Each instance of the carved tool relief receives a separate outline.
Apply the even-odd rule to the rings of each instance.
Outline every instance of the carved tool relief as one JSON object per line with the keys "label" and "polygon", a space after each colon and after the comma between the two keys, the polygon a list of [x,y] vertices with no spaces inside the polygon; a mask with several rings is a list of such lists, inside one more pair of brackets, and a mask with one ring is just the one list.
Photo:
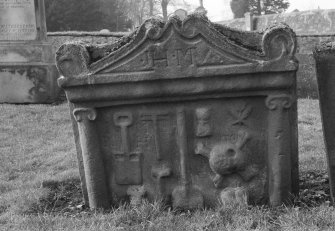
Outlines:
{"label": "carved tool relief", "polygon": [[[196,135],[194,154],[208,158],[209,166],[215,175],[213,179],[214,186],[220,190],[230,189],[231,190],[240,190],[241,186],[248,196],[249,191],[254,189],[254,187],[258,187],[261,182],[260,178],[262,174],[262,167],[250,162],[251,149],[250,148],[258,139],[251,133],[247,127],[247,121],[252,112],[252,106],[248,105],[245,101],[237,101],[233,106],[227,110],[229,116],[227,122],[223,123],[227,126],[225,132],[218,137],[211,138],[213,132],[211,127],[210,110],[207,108],[199,108],[195,110],[196,118],[196,126],[195,137]],[[253,144],[251,144],[250,140],[253,140]]]}
{"label": "carved tool relief", "polygon": [[166,113],[159,113],[152,112],[148,113],[141,113],[140,118],[143,121],[152,123],[153,131],[154,144],[156,152],[156,160],[159,161],[163,159],[161,151],[160,136],[159,125],[159,121],[164,121],[169,119],[169,115],[166,111]]}
{"label": "carved tool relief", "polygon": [[196,116],[196,123],[197,121],[196,130],[196,136],[199,137],[207,137],[211,135],[212,133],[211,123],[210,118],[210,109],[208,108],[197,108],[195,112]]}
{"label": "carved tool relief", "polygon": [[185,111],[182,107],[177,109],[176,117],[177,125],[177,143],[179,152],[180,160],[180,186],[173,189],[172,196],[173,207],[178,208],[189,209],[202,208],[204,204],[204,200],[202,192],[198,188],[194,186],[192,182],[191,175],[189,167],[189,156],[187,139],[186,118]]}
{"label": "carved tool relief", "polygon": [[164,154],[162,153],[161,142],[161,136],[160,125],[159,127],[160,121],[169,121],[169,113],[167,112],[142,112],[140,115],[141,122],[142,121],[153,124],[152,125],[153,131],[153,137],[155,149],[156,157],[156,162],[153,166],[151,170],[151,173],[152,177],[156,180],[157,184],[157,190],[160,197],[163,197],[164,195],[165,190],[164,186],[164,182],[162,182],[163,178],[166,178],[172,175],[172,169],[170,165],[171,164],[164,160]]}
{"label": "carved tool relief", "polygon": [[131,150],[129,142],[129,128],[133,123],[133,118],[131,112],[118,112],[113,115],[114,125],[120,128],[121,142],[121,150],[118,152],[114,152],[114,158],[116,163],[115,166],[115,179],[117,184],[124,185],[137,185],[142,184],[142,176],[141,157],[142,153],[138,150],[130,151]]}
{"label": "carved tool relief", "polygon": [[245,102],[241,102],[237,107],[233,107],[232,109],[228,111],[230,115],[231,115],[234,120],[233,119],[232,125],[245,125],[247,119],[250,115],[252,111],[252,107]]}
{"label": "carved tool relief", "polygon": [[209,146],[208,146],[206,141],[198,141],[196,142],[195,153],[196,155],[200,155],[204,157],[209,158],[210,149]]}

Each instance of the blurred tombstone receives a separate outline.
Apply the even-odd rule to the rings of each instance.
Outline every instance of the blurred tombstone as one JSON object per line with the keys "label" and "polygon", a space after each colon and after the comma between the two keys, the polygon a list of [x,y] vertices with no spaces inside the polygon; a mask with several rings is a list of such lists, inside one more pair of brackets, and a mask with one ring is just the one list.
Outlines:
{"label": "blurred tombstone", "polygon": [[176,16],[177,16],[182,20],[184,20],[187,16],[188,14],[186,10],[182,9],[178,9],[172,14]]}
{"label": "blurred tombstone", "polygon": [[44,0],[0,0],[0,103],[45,103],[54,102],[58,96],[60,90],[57,86],[56,81],[58,77],[58,72],[55,65],[51,44],[47,43],[45,21]]}
{"label": "blurred tombstone", "polygon": [[[290,201],[292,194],[298,193],[299,179],[298,174],[296,76],[298,64],[295,58],[296,36],[288,26],[282,24],[274,25],[262,32],[251,32],[239,31],[211,23],[204,15],[192,14],[182,22],[175,16],[165,23],[156,19],[149,19],[128,37],[106,47],[71,43],[62,45],[56,55],[57,65],[62,76],[57,82],[65,90],[72,114],[79,166],[83,190],[87,202],[92,209],[107,208],[123,199],[127,199],[136,204],[146,198],[151,201],[158,199],[171,203],[174,208],[193,209],[217,206],[219,199],[225,207],[232,201],[244,206],[247,202],[253,204],[268,204],[278,206]],[[95,54],[108,50],[98,59]]]}

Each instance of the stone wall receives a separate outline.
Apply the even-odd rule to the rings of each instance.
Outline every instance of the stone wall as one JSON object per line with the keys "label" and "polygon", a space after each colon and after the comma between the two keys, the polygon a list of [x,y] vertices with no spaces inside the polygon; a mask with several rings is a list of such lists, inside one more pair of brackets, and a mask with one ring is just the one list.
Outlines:
{"label": "stone wall", "polygon": [[86,32],[71,31],[67,32],[49,32],[47,33],[48,37],[48,41],[52,43],[54,51],[58,51],[57,50],[60,46],[66,42],[73,41],[81,41],[98,45],[98,44],[111,43],[115,42],[115,41],[123,36],[128,34],[129,33],[119,32],[111,32],[107,33],[95,32]]}
{"label": "stone wall", "polygon": [[[297,74],[298,78],[298,93],[299,97],[306,97],[317,98],[317,88],[316,77],[315,62],[312,53],[312,51],[315,45],[323,41],[335,41],[335,10],[315,10],[313,11],[308,11],[279,14],[258,16],[253,17],[253,24],[252,26],[254,30],[263,30],[272,24],[275,23],[283,22],[287,24],[296,32],[298,43],[297,57],[300,63],[299,70]],[[233,28],[245,30],[248,26],[245,19],[244,18],[238,19],[218,22]]]}

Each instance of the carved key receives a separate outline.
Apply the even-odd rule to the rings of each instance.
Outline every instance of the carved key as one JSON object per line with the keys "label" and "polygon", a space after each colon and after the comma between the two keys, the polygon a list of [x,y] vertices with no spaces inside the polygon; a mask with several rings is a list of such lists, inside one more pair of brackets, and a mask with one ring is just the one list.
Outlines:
{"label": "carved key", "polygon": [[138,185],[142,183],[141,157],[141,152],[138,150],[131,152],[130,149],[128,133],[128,127],[132,125],[133,121],[132,114],[129,112],[119,112],[114,114],[113,119],[116,126],[120,127],[121,133],[121,151],[116,153],[115,154],[115,159],[116,163],[115,170],[116,176],[115,174],[116,183],[122,185]]}

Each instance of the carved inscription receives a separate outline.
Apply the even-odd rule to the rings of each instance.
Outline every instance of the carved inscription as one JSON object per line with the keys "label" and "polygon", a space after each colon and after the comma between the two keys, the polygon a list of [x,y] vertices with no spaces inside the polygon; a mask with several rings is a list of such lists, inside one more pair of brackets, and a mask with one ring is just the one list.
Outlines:
{"label": "carved inscription", "polygon": [[191,47],[184,49],[176,49],[172,50],[157,48],[158,47],[154,47],[145,52],[140,61],[144,67],[149,68],[153,68],[158,67],[165,68],[171,66],[190,66],[195,64],[195,53],[196,47]]}
{"label": "carved inscription", "polygon": [[124,185],[137,185],[142,184],[142,180],[141,157],[141,153],[138,149],[132,152],[131,153],[130,148],[128,133],[128,127],[132,125],[133,121],[132,113],[128,112],[119,112],[114,114],[113,119],[116,126],[120,128],[121,132],[121,151],[114,153],[115,165],[115,179],[117,184]]}
{"label": "carved inscription", "polygon": [[34,0],[0,0],[0,40],[35,40],[37,33],[36,25],[35,8]]}

